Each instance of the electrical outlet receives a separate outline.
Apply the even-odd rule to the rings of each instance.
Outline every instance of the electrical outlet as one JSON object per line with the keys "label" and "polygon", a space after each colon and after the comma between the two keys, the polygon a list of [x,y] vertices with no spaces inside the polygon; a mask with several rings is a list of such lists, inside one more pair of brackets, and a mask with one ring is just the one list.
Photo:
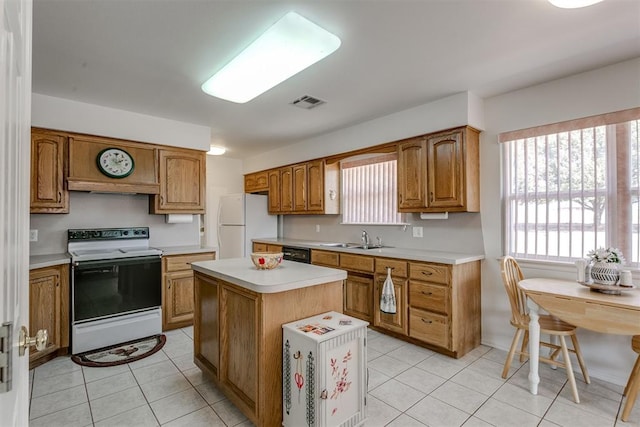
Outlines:
{"label": "electrical outlet", "polygon": [[32,242],[37,242],[38,240],[38,231],[37,229],[35,230],[30,230],[29,235],[29,241]]}
{"label": "electrical outlet", "polygon": [[420,238],[424,237],[423,236],[423,227],[412,227],[413,237]]}
{"label": "electrical outlet", "polygon": [[320,225],[318,224],[316,224],[315,229],[316,227],[316,232],[319,233],[320,231]]}

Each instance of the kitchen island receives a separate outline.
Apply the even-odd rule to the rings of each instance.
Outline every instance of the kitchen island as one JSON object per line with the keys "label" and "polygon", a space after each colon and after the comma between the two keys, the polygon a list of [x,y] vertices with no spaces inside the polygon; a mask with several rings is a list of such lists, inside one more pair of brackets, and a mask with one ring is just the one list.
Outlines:
{"label": "kitchen island", "polygon": [[282,324],[330,311],[342,312],[343,300],[343,282],[347,275],[343,270],[285,261],[274,270],[257,270],[248,257],[210,261],[192,263],[195,276],[194,363],[210,377],[221,391],[257,426],[277,426],[282,424]]}

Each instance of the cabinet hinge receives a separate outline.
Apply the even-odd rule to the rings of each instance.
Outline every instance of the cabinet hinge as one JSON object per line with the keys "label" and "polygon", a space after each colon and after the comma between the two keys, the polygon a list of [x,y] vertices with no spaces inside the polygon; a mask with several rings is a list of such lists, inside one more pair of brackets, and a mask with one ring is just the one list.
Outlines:
{"label": "cabinet hinge", "polygon": [[11,372],[11,358],[12,338],[11,334],[12,330],[12,322],[5,322],[0,328],[0,394],[11,390],[12,383]]}

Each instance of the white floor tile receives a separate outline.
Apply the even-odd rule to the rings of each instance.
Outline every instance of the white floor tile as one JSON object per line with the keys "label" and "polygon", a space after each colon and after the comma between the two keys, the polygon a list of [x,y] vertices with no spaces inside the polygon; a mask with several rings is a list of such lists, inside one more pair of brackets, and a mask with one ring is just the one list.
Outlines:
{"label": "white floor tile", "polygon": [[161,425],[207,406],[206,402],[195,389],[191,388],[187,390],[180,392],[150,403],[151,408]]}
{"label": "white floor tile", "polygon": [[[507,382],[500,377],[507,351],[480,346],[459,359],[454,359],[370,330],[368,334],[368,386],[366,427],[387,426],[391,427],[460,426],[470,427],[538,425],[542,427],[573,426],[613,426],[620,411],[622,387],[597,379],[589,385],[584,382],[580,372],[575,372],[582,404],[573,404],[564,369],[551,370],[547,365],[540,365],[539,395],[530,395],[528,380],[529,364],[514,360]],[[30,412],[31,426],[152,426],[159,424],[173,426],[214,426],[255,427],[193,363],[193,328],[185,328],[165,333],[168,341],[162,351],[133,363],[107,368],[79,367],[67,357],[59,357],[29,372],[32,393]],[[616,427],[640,427],[640,402],[626,424],[618,420]]]}
{"label": "white floor tile", "polygon": [[95,427],[150,427],[159,425],[150,407],[146,405],[144,405],[122,413],[113,417],[108,418],[99,422],[95,423]]}
{"label": "white floor tile", "polygon": [[30,408],[30,419],[34,419],[46,415],[84,403],[88,401],[85,387],[83,384],[75,387],[48,394],[41,397],[32,398]]}

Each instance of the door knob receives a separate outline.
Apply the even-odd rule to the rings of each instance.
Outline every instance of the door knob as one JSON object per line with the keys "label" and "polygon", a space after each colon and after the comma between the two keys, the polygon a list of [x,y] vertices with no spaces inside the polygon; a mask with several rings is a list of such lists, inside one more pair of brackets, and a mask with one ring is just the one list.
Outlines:
{"label": "door knob", "polygon": [[24,326],[22,326],[20,331],[19,338],[19,356],[24,356],[27,348],[31,346],[35,346],[38,351],[44,350],[47,346],[48,337],[48,333],[46,329],[42,329],[38,331],[34,337],[29,337],[28,334],[29,334],[28,329]]}

